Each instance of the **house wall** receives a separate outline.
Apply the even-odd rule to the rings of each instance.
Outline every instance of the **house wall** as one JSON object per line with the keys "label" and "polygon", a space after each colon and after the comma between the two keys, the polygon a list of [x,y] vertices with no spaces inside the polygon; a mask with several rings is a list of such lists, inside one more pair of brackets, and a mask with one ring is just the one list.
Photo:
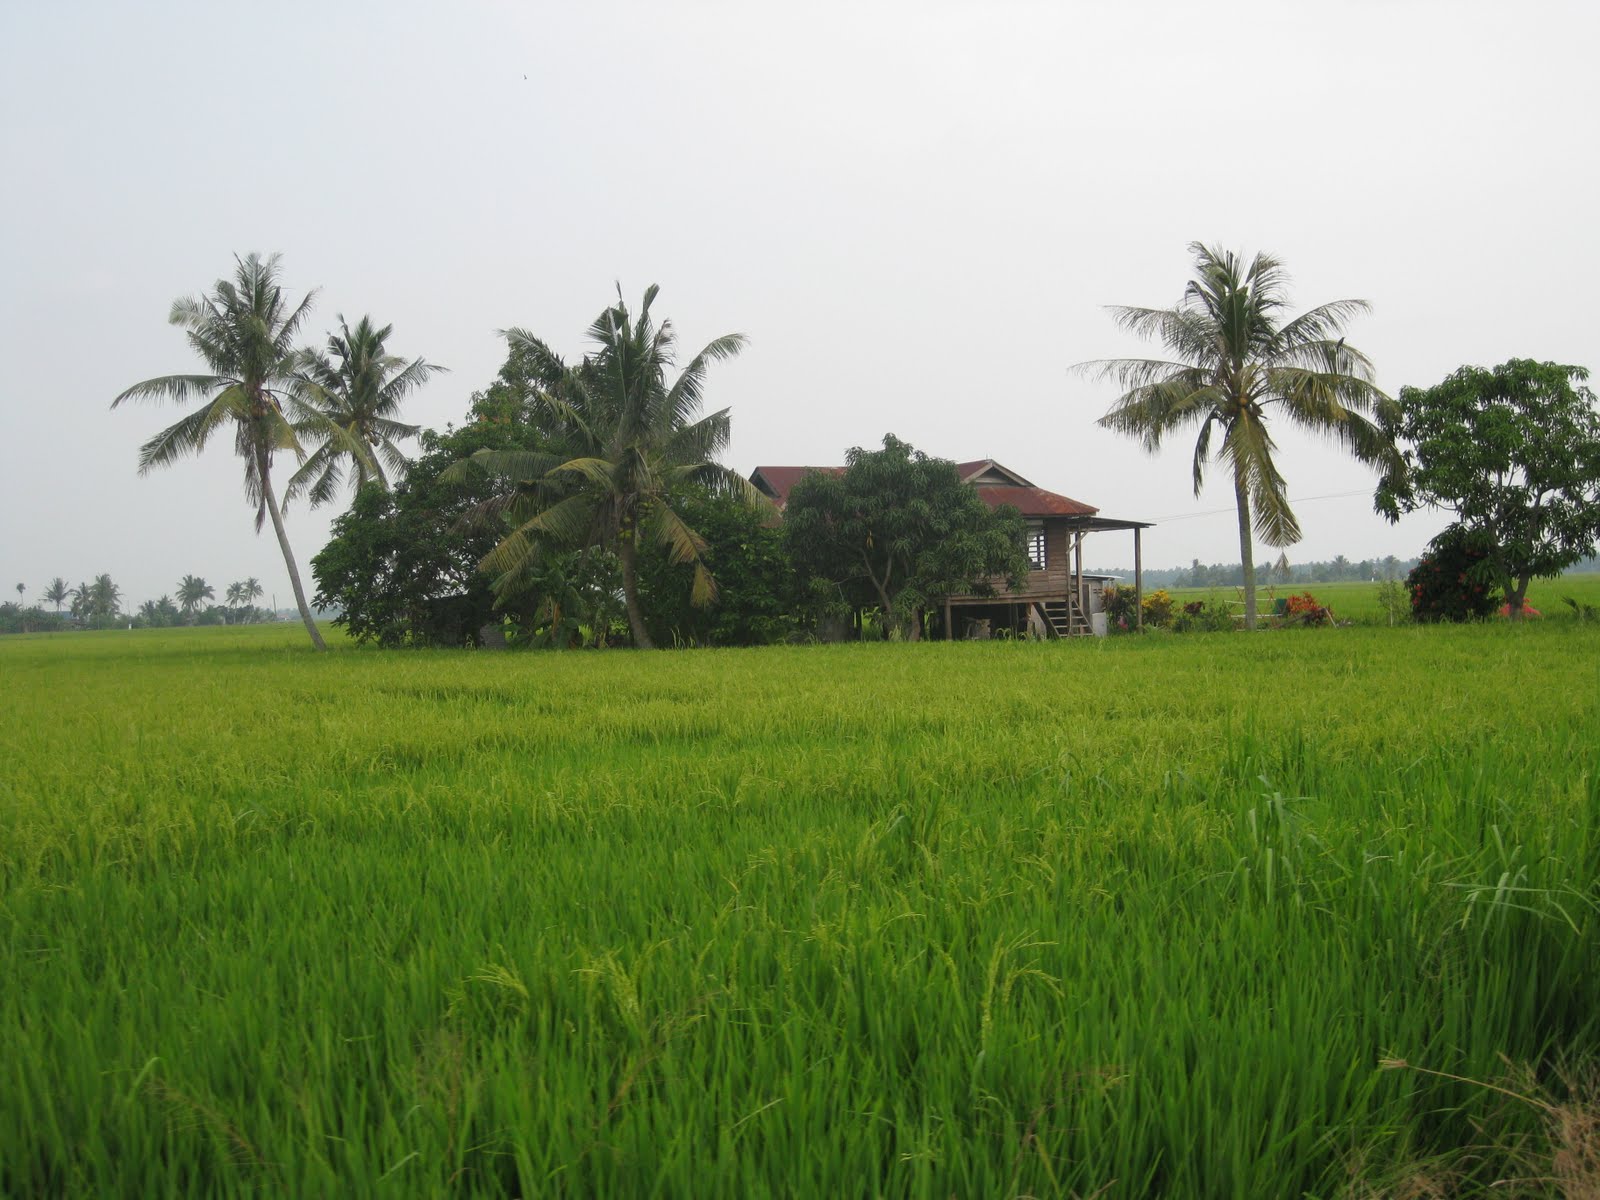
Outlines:
{"label": "house wall", "polygon": [[[1070,552],[1072,540],[1065,522],[1044,518],[1046,568],[1042,571],[1031,571],[1024,577],[1021,587],[1015,591],[1008,590],[1003,579],[997,578],[993,580],[999,599],[1012,600],[1030,600],[1061,599],[1068,595],[1072,589]],[[953,604],[985,602],[984,598],[968,596],[951,596],[949,601]]]}

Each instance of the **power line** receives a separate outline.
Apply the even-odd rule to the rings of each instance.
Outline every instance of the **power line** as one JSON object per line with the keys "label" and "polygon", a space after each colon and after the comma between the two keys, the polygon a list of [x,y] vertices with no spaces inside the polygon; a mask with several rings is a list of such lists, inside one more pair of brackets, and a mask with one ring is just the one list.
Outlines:
{"label": "power line", "polygon": [[[1224,508],[1179,514],[1151,519],[1156,523],[1162,524],[1223,514],[1234,514],[1237,509],[1233,506]],[[1351,491],[1290,499],[1288,503],[1297,504],[1325,500],[1347,498],[1357,496],[1369,496],[1373,493],[1369,490],[1357,489]]]}

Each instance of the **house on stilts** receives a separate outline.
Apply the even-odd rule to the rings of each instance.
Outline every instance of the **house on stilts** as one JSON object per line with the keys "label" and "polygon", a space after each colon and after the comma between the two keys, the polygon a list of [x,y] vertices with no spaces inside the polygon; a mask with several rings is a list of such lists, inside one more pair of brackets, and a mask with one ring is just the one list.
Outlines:
{"label": "house on stilts", "polygon": [[[1105,632],[1101,595],[1111,576],[1085,574],[1082,547],[1088,533],[1132,532],[1136,621],[1142,619],[1142,531],[1153,523],[1105,517],[1093,506],[1045,489],[991,459],[956,464],[960,476],[992,509],[1009,504],[1020,512],[1027,524],[1027,552],[1031,568],[1017,589],[1009,588],[1004,580],[996,580],[994,596],[952,595],[941,600],[945,637],[983,636],[1002,629],[1048,637],[1078,636]],[[843,467],[759,466],[751,473],[750,482],[782,510],[794,485],[809,472],[842,473]]]}

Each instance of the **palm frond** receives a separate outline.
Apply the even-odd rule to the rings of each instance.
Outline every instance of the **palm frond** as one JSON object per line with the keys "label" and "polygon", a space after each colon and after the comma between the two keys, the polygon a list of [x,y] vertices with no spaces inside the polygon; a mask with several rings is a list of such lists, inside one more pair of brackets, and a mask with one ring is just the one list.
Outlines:
{"label": "palm frond", "polygon": [[1301,531],[1287,498],[1286,482],[1276,466],[1273,456],[1276,446],[1265,426],[1259,421],[1245,415],[1230,423],[1221,454],[1233,465],[1236,477],[1242,477],[1249,495],[1254,530],[1265,544],[1274,548],[1286,547],[1300,541]]}
{"label": "palm frond", "polygon": [[710,363],[735,358],[749,342],[745,335],[735,333],[722,336],[707,344],[686,366],[667,394],[665,408],[673,425],[691,420],[699,410],[703,401],[704,382]]}
{"label": "palm frond", "polygon": [[238,416],[240,397],[238,388],[227,388],[211,402],[158,433],[141,446],[139,457],[139,474],[145,474],[159,467],[167,466],[184,456],[201,452],[217,429]]}
{"label": "palm frond", "polygon": [[136,383],[119,394],[111,403],[113,410],[127,400],[141,400],[187,402],[195,397],[237,384],[237,380],[217,375],[196,375],[163,376]]}
{"label": "palm frond", "polygon": [[1190,373],[1131,390],[1120,397],[1098,423],[1104,428],[1138,437],[1148,452],[1156,452],[1168,433],[1206,418],[1219,409],[1227,398],[1198,373]]}

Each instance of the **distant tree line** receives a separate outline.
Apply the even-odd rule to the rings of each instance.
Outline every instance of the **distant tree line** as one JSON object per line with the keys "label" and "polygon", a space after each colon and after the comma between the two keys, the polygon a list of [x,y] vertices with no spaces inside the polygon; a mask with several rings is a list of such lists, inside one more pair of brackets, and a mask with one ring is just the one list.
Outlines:
{"label": "distant tree line", "polygon": [[[1274,584],[1320,583],[1352,581],[1382,581],[1401,579],[1418,564],[1418,558],[1402,559],[1392,555],[1352,561],[1342,554],[1330,560],[1291,563],[1282,555],[1264,574],[1266,580]],[[1243,586],[1243,564],[1205,564],[1194,558],[1189,567],[1146,568],[1143,573],[1146,586],[1153,587],[1190,588]],[[1119,566],[1108,568],[1094,568],[1092,573],[1113,575],[1128,579],[1133,577],[1133,568]]]}
{"label": "distant tree line", "polygon": [[25,584],[16,584],[19,601],[0,604],[0,633],[51,632],[88,629],[159,628],[186,625],[247,624],[275,620],[274,614],[253,604],[264,594],[259,579],[252,577],[226,586],[223,605],[205,603],[215,599],[215,589],[201,577],[185,574],[175,589],[177,600],[168,595],[145,601],[133,613],[123,611],[123,589],[107,574],[71,588],[63,577],[54,577],[41,593],[43,601],[54,606],[48,611],[40,605],[24,606]]}

